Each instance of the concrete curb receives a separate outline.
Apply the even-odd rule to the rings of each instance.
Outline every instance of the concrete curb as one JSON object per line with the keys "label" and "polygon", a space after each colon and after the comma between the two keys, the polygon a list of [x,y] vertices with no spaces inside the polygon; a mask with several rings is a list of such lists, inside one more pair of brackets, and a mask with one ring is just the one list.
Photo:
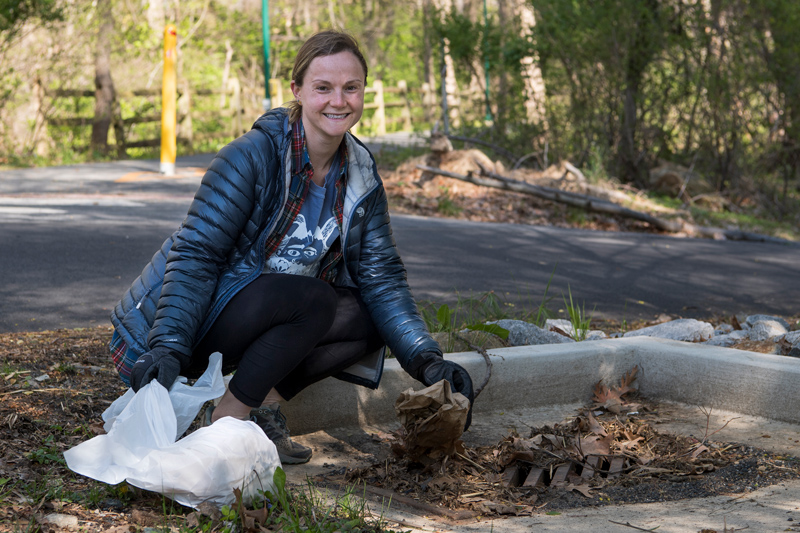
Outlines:
{"label": "concrete curb", "polygon": [[[617,384],[621,376],[639,365],[638,383],[640,391],[648,397],[720,409],[792,423],[800,422],[800,359],[654,338],[633,337],[567,344],[516,347],[490,350],[493,365],[491,380],[475,403],[473,415],[477,418],[494,412],[589,401],[593,386],[601,379],[608,385]],[[380,388],[374,391],[335,380],[325,380],[304,391],[281,408],[288,416],[293,434],[303,434],[334,427],[377,426],[396,422],[394,403],[400,393],[410,388],[420,389],[421,385],[406,374],[395,360],[387,360]],[[470,373],[476,385],[482,382],[487,368],[483,357],[475,352],[446,355],[461,365]]]}

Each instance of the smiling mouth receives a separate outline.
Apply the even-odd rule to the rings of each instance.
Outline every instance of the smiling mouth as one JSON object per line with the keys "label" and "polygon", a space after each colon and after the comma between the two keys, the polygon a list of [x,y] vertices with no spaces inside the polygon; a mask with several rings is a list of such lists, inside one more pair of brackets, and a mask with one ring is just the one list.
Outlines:
{"label": "smiling mouth", "polygon": [[350,114],[348,113],[340,114],[336,114],[326,113],[323,115],[330,119],[339,120],[346,118]]}

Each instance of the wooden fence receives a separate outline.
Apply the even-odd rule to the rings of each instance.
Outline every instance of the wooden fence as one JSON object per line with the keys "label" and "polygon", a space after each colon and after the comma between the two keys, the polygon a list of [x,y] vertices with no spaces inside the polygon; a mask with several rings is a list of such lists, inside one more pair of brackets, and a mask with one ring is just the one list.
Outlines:
{"label": "wooden fence", "polygon": [[[207,140],[234,138],[245,132],[262,111],[245,102],[257,101],[257,88],[242,88],[237,78],[230,78],[225,89],[191,88],[185,83],[178,87],[177,118],[178,123],[177,134],[179,144],[190,147]],[[369,135],[384,135],[389,132],[412,131],[415,122],[431,123],[439,112],[437,99],[434,93],[425,87],[421,90],[410,90],[403,80],[395,86],[387,86],[380,80],[375,80],[365,91],[364,113],[354,132]],[[113,142],[109,142],[109,148],[122,156],[130,149],[160,146],[160,110],[161,88],[116,91],[115,113],[112,120]],[[80,150],[88,148],[94,111],[95,90],[58,89],[47,93],[50,103],[46,117],[48,125],[55,132],[70,133],[66,142],[71,142],[74,148]],[[287,98],[289,84],[278,80],[271,80],[270,86],[273,106],[281,105]]]}

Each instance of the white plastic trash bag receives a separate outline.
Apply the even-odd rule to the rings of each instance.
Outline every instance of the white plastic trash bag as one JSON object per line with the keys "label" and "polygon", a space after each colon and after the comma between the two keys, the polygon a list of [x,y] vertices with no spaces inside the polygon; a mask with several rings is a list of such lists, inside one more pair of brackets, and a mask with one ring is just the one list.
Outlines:
{"label": "white plastic trash bag", "polygon": [[169,392],[155,380],[135,393],[130,389],[103,413],[107,434],[95,437],[63,453],[68,467],[77,473],[111,484],[126,481],[135,486],[163,494],[186,506],[195,507],[204,502],[210,502],[219,506],[232,504],[235,500],[233,489],[240,488],[246,504],[259,497],[259,490],[273,490],[272,481],[274,473],[280,462],[275,446],[255,423],[226,417],[177,441],[177,437],[184,433],[206,401],[220,397],[225,391],[221,373],[221,354],[211,355],[208,369],[193,387],[186,385],[183,377],[174,383]]}

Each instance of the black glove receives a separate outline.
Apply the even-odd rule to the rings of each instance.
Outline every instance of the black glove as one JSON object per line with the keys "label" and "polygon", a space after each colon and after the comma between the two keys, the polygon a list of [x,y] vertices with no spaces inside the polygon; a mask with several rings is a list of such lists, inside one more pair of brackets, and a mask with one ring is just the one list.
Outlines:
{"label": "black glove", "polygon": [[452,391],[463,394],[469,401],[470,405],[464,430],[468,429],[471,424],[472,405],[474,398],[473,384],[470,376],[464,368],[454,362],[444,359],[438,354],[434,352],[424,352],[418,356],[413,365],[411,375],[427,386],[434,384],[444,379],[450,384]]}
{"label": "black glove", "polygon": [[155,379],[168,390],[177,378],[180,372],[181,368],[180,362],[170,349],[165,347],[159,346],[139,357],[131,370],[131,375],[130,380],[132,389],[136,392],[151,381]]}

